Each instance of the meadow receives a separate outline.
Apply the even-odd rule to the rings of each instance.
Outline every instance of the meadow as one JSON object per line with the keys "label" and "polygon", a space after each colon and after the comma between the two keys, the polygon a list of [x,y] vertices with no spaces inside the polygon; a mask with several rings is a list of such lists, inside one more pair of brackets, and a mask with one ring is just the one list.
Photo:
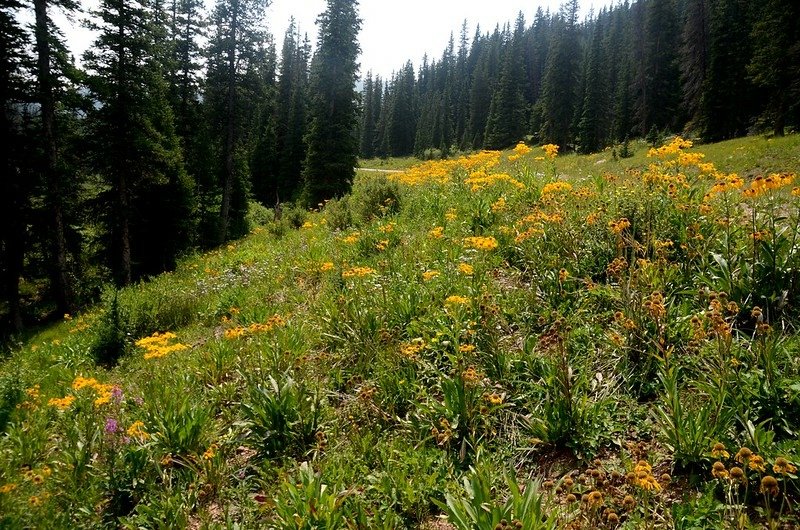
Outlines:
{"label": "meadow", "polygon": [[702,146],[674,137],[657,149],[634,142],[632,158],[619,159],[610,150],[590,156],[560,155],[554,145],[482,152],[441,161],[364,161],[363,167],[401,169],[402,173],[359,172],[350,195],[309,212],[286,207],[278,218],[266,214],[248,237],[209,253],[185,258],[175,271],[106,295],[102,304],[12,343],[0,367],[0,528],[272,528],[641,529],[793,528],[800,523],[800,440],[799,281],[800,135],[771,139],[756,137]]}

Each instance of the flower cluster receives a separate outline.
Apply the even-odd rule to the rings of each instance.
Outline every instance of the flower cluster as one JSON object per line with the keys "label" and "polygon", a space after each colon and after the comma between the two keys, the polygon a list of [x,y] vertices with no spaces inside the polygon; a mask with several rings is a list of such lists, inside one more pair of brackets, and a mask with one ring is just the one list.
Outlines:
{"label": "flower cluster", "polygon": [[473,237],[468,237],[464,239],[464,244],[467,248],[471,248],[479,250],[490,251],[495,250],[498,246],[498,242],[494,237],[488,236],[475,236]]}
{"label": "flower cluster", "polygon": [[368,267],[354,267],[342,272],[342,278],[350,278],[365,277],[376,273],[375,269]]}
{"label": "flower cluster", "polygon": [[253,323],[246,327],[242,326],[238,326],[233,328],[227,329],[224,334],[226,339],[238,339],[250,335],[266,333],[270,332],[278,328],[285,327],[286,321],[282,316],[277,314],[270,317],[265,323]]}
{"label": "flower cluster", "polygon": [[531,148],[523,142],[519,142],[513,150],[513,154],[509,155],[508,160],[511,162],[515,162],[524,156],[531,152]]}
{"label": "flower cluster", "polygon": [[161,358],[178,351],[182,351],[188,349],[187,345],[180,343],[169,344],[173,339],[177,338],[175,334],[170,332],[160,333],[156,331],[153,335],[141,339],[136,342],[136,346],[145,349],[144,359]]}

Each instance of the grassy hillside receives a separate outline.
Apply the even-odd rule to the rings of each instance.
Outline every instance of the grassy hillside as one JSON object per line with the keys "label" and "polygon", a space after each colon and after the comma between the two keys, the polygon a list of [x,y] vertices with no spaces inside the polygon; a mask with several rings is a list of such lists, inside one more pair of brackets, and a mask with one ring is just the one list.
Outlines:
{"label": "grassy hillside", "polygon": [[677,140],[650,154],[639,144],[632,159],[615,160],[611,154],[555,157],[540,148],[478,154],[457,160],[429,162],[397,174],[359,173],[352,196],[306,214],[291,210],[235,244],[184,261],[175,272],[107,296],[104,305],[39,332],[9,352],[0,375],[0,528],[527,528],[787,528],[797,523],[800,399],[798,251],[800,136],[778,139],[752,138],[693,148]]}

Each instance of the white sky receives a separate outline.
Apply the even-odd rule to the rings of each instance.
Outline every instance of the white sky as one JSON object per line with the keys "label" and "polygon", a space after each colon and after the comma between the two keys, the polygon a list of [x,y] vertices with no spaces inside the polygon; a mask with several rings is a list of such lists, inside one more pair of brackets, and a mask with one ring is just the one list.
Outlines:
{"label": "white sky", "polygon": [[[409,59],[418,67],[425,52],[432,58],[440,57],[448,42],[450,33],[454,34],[457,46],[462,21],[467,18],[470,39],[474,33],[476,23],[480,24],[482,32],[492,30],[496,25],[514,21],[519,11],[523,12],[528,26],[531,22],[538,6],[556,12],[563,0],[406,0],[396,1],[380,0],[361,0],[359,10],[363,22],[359,40],[363,52],[360,60],[362,77],[368,70],[387,78]],[[265,24],[273,35],[279,51],[289,19],[293,14],[302,33],[308,33],[312,45],[316,43],[317,33],[315,19],[326,7],[326,0],[273,0],[267,11]],[[90,31],[82,27],[77,19],[73,24],[59,16],[55,16],[67,37],[68,44],[79,60],[81,55],[91,44],[93,37]],[[608,0],[581,0],[581,19],[593,8],[598,9],[612,2]],[[81,4],[87,10],[97,5],[97,0],[82,0]],[[215,0],[205,0],[208,11],[212,10]]]}

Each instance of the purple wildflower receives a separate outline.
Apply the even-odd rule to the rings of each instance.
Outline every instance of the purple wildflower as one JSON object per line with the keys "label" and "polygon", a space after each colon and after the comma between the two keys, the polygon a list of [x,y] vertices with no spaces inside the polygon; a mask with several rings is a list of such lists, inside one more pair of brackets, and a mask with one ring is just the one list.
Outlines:
{"label": "purple wildflower", "polygon": [[117,420],[113,418],[107,418],[105,425],[105,432],[108,434],[116,434],[120,429]]}

